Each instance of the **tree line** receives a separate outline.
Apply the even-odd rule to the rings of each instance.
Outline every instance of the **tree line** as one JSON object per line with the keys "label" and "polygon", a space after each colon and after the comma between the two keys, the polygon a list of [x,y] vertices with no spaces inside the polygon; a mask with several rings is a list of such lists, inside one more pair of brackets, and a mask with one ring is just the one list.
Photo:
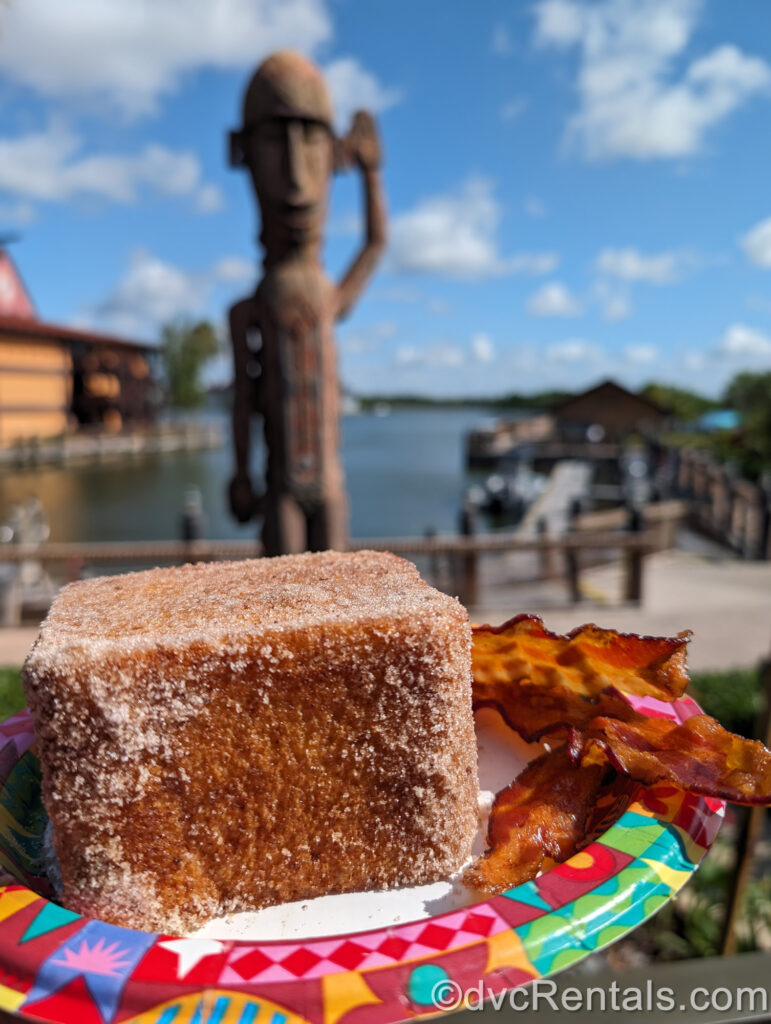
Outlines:
{"label": "tree line", "polygon": [[[678,436],[684,440],[689,430],[705,412],[729,407],[738,413],[741,423],[738,431],[717,431],[708,443],[721,457],[733,459],[745,475],[755,478],[771,470],[771,371],[759,372],[744,371],[734,376],[718,398],[711,398],[690,390],[656,382],[648,382],[639,393],[656,403],[677,422]],[[208,320],[181,319],[168,324],[162,330],[160,345],[168,404],[179,409],[195,409],[203,403],[206,393],[201,374],[208,363],[226,349],[215,327]],[[441,398],[410,394],[388,394],[357,396],[364,410],[384,402],[396,407],[470,407],[504,411],[510,409],[546,413],[563,401],[573,396],[574,392],[552,390],[526,394],[515,392],[495,397],[463,397]]]}

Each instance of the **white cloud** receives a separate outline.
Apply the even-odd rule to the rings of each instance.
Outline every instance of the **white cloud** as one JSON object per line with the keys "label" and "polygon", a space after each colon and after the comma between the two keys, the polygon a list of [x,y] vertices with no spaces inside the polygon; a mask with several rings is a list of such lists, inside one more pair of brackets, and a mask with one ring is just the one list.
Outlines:
{"label": "white cloud", "polygon": [[229,256],[221,259],[215,264],[212,270],[212,276],[223,283],[240,283],[251,279],[256,280],[259,275],[259,269],[257,263],[240,257]]}
{"label": "white cloud", "polygon": [[378,339],[383,340],[394,337],[397,333],[397,325],[391,321],[380,321],[372,326],[369,330],[372,336]]}
{"label": "white cloud", "polygon": [[348,130],[353,112],[359,109],[364,109],[374,112],[381,112],[397,104],[403,98],[400,90],[383,86],[372,73],[363,67],[356,58],[345,57],[334,60],[323,69],[333,100],[337,127],[342,131]]}
{"label": "white cloud", "polygon": [[425,306],[428,312],[435,316],[446,316],[453,312],[453,304],[445,298],[425,293],[424,291],[409,284],[399,283],[377,289],[376,296],[388,302],[408,303],[412,304],[419,303]]}
{"label": "white cloud", "polygon": [[571,364],[578,363],[597,362],[602,359],[602,351],[595,345],[582,339],[568,339],[568,340],[549,346],[546,351],[546,359],[553,363],[566,363]]}
{"label": "white cloud", "polygon": [[581,315],[583,311],[582,305],[569,291],[562,283],[554,281],[546,283],[531,296],[527,304],[527,309],[532,315],[544,317],[573,317]]}
{"label": "white cloud", "polygon": [[237,257],[224,257],[208,269],[198,272],[185,270],[165,261],[143,249],[137,249],[130,255],[125,273],[103,301],[87,310],[82,322],[128,336],[147,338],[157,337],[162,326],[178,317],[195,317],[205,315],[215,285],[232,284],[256,273],[256,268]]}
{"label": "white cloud", "polygon": [[381,346],[382,341],[395,337],[398,329],[396,324],[390,321],[382,321],[369,326],[353,330],[348,327],[343,327],[340,336],[340,348],[346,355],[358,355],[371,353],[377,351]]}
{"label": "white cloud", "polygon": [[10,203],[0,204],[0,223],[6,226],[21,227],[31,224],[36,219],[36,213],[34,205],[26,200],[20,200]]}
{"label": "white cloud", "polygon": [[522,253],[513,255],[504,259],[500,272],[504,274],[521,274],[542,275],[554,271],[559,265],[559,258],[554,252],[548,252]]}
{"label": "white cloud", "polygon": [[682,259],[674,252],[647,255],[632,247],[624,248],[607,248],[601,251],[596,260],[596,269],[601,273],[628,281],[643,281],[656,284],[667,284],[675,280]]}
{"label": "white cloud", "polygon": [[531,217],[538,219],[544,217],[548,212],[548,208],[543,200],[534,196],[529,196],[524,202],[523,207],[526,214]]}
{"label": "white cloud", "polygon": [[344,380],[361,393],[383,392],[384,386],[393,393],[408,392],[438,395],[500,395],[511,391],[557,389],[580,390],[610,378],[636,390],[653,377],[676,385],[688,378],[703,393],[717,395],[738,367],[736,363],[716,359],[713,353],[679,349],[673,341],[657,348],[644,344],[607,348],[584,338],[570,338],[550,344],[523,339],[496,344],[493,362],[487,362],[474,358],[473,338],[468,346],[445,342],[422,349],[418,344],[403,346],[398,363],[390,353],[378,364],[375,360],[350,360],[343,363]]}
{"label": "white cloud", "polygon": [[683,363],[685,367],[689,372],[700,373],[704,370],[707,365],[707,361],[703,353],[698,351],[686,351],[683,355]]}
{"label": "white cloud", "polygon": [[216,213],[223,209],[225,204],[224,197],[220,188],[214,184],[210,183],[201,186],[197,193],[195,201],[196,207],[201,213]]}
{"label": "white cloud", "polygon": [[391,269],[399,272],[434,273],[469,279],[520,273],[543,274],[555,269],[559,261],[554,253],[522,253],[504,257],[499,251],[498,230],[501,218],[501,209],[494,195],[491,183],[485,179],[470,179],[456,192],[425,199],[412,209],[395,217],[391,229],[390,260]]}
{"label": "white cloud", "polygon": [[396,352],[395,359],[397,365],[403,366],[407,366],[421,363],[424,359],[424,354],[415,346],[409,345],[400,347]]}
{"label": "white cloud", "polygon": [[338,215],[328,222],[326,228],[326,235],[329,237],[361,238],[364,233],[365,229],[365,222],[360,212],[349,211]]}
{"label": "white cloud", "polygon": [[584,27],[584,10],[572,0],[547,0],[536,5],[535,9],[536,21],[536,39],[539,44],[567,47],[580,42]]}
{"label": "white cloud", "polygon": [[715,354],[729,359],[748,360],[760,360],[764,362],[771,360],[771,337],[763,332],[740,323],[729,325],[715,347]]}
{"label": "white cloud", "polygon": [[160,0],[24,0],[3,7],[0,57],[4,76],[55,99],[77,98],[101,105],[105,103],[132,115],[154,112],[161,97],[174,92],[185,74],[204,68],[223,70],[251,68],[273,50],[289,47],[311,53],[332,38],[331,18],[322,0]]}
{"label": "white cloud", "polygon": [[632,311],[630,300],[624,285],[601,279],[596,282],[592,293],[599,305],[603,319],[609,322],[618,322],[629,317]]}
{"label": "white cloud", "polygon": [[754,265],[765,268],[771,268],[771,216],[752,227],[741,239],[741,244],[747,257]]}
{"label": "white cloud", "polygon": [[654,346],[648,345],[628,345],[625,351],[625,356],[628,362],[639,365],[647,365],[656,361],[658,357],[658,351]]}
{"label": "white cloud", "polygon": [[431,297],[426,300],[426,308],[433,316],[449,316],[453,311],[453,307],[451,303],[444,298]]}
{"label": "white cloud", "polygon": [[677,68],[676,63],[689,45],[703,5],[701,0],[608,0],[592,4],[569,0],[541,0],[536,6],[536,45],[566,49],[576,46],[581,50],[577,86],[580,105],[568,124],[567,139],[576,144],[586,158],[596,160],[620,157],[643,159],[685,157],[700,151],[708,131],[753,96],[771,88],[771,68],[764,60],[746,55],[734,45],[723,45]]}
{"label": "white cloud", "polygon": [[339,342],[339,347],[342,353],[346,355],[360,355],[377,351],[378,346],[375,341],[360,334],[353,334],[353,335],[342,337]]}
{"label": "white cloud", "polygon": [[529,104],[528,98],[523,96],[514,96],[502,104],[500,111],[501,119],[508,122],[514,120],[522,114],[527,108]]}
{"label": "white cloud", "polygon": [[495,357],[495,347],[490,337],[486,334],[482,333],[478,333],[472,337],[471,344],[471,351],[473,358],[482,363],[490,363],[494,361]]}
{"label": "white cloud", "polygon": [[403,284],[385,286],[380,292],[378,296],[389,302],[410,303],[415,303],[422,302],[425,297],[424,293],[419,289],[411,285]]}
{"label": "white cloud", "polygon": [[605,302],[602,308],[602,315],[605,320],[609,322],[618,322],[628,318],[631,314],[631,305],[628,298],[624,295],[620,294],[616,294],[609,297]]}
{"label": "white cloud", "polygon": [[191,151],[178,151],[156,144],[148,144],[136,155],[84,154],[81,138],[61,121],[52,121],[46,129],[14,137],[0,138],[0,191],[31,201],[62,201],[78,196],[91,196],[123,203],[135,202],[142,187],[164,195],[192,197],[196,201],[211,205],[214,186],[201,183],[201,167],[198,158]]}
{"label": "white cloud", "polygon": [[397,368],[432,369],[443,370],[487,366],[496,360],[495,346],[489,335],[480,332],[473,335],[467,349],[451,342],[438,342],[425,346],[405,345],[397,349],[394,359]]}
{"label": "white cloud", "polygon": [[158,326],[179,316],[201,314],[205,304],[204,291],[194,276],[142,250],[137,250],[132,255],[125,275],[109,295],[92,311],[97,319],[122,333],[145,333],[148,328]]}
{"label": "white cloud", "polygon": [[502,56],[507,56],[512,52],[513,46],[510,33],[506,25],[502,23],[497,23],[494,27],[491,42],[491,50],[495,55]]}
{"label": "white cloud", "polygon": [[419,348],[413,345],[400,347],[397,351],[395,358],[396,364],[401,367],[414,366],[421,366],[443,368],[456,368],[462,366],[466,360],[466,355],[462,349],[455,345],[448,343],[438,343],[426,348]]}

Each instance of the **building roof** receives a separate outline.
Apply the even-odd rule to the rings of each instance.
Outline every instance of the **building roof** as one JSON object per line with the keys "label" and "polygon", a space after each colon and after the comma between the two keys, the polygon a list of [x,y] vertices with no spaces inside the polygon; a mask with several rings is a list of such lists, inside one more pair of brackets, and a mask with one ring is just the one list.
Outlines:
{"label": "building roof", "polygon": [[0,337],[9,335],[22,336],[31,341],[53,341],[80,342],[85,344],[125,348],[145,352],[158,350],[156,345],[116,337],[92,331],[62,326],[24,317],[0,315]]}
{"label": "building roof", "polygon": [[7,315],[17,317],[34,319],[36,315],[34,304],[17,268],[8,253],[0,247],[0,316]]}
{"label": "building roof", "polygon": [[79,342],[86,344],[127,348],[140,351],[151,351],[155,349],[154,345],[116,337],[88,330],[61,326],[39,320],[30,295],[14,262],[8,253],[0,245],[0,336],[21,335],[29,340]]}
{"label": "building roof", "polygon": [[583,402],[587,398],[606,396],[610,393],[620,396],[637,404],[647,407],[652,414],[662,417],[666,415],[665,411],[655,402],[643,395],[628,390],[611,379],[607,379],[584,392],[574,395],[558,404],[552,411],[554,415],[560,418],[567,418],[570,413],[570,407],[579,401]]}

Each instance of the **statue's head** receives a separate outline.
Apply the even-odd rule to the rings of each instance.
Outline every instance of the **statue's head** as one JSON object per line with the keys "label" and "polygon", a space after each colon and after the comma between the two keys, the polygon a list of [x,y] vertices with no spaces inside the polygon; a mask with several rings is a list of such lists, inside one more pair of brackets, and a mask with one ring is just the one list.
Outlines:
{"label": "statue's head", "polygon": [[311,61],[294,52],[280,51],[267,58],[252,77],[244,96],[242,129],[231,135],[231,163],[248,167],[261,209],[264,235],[286,244],[299,243],[320,238],[325,214],[328,186],[333,169],[334,142],[332,104],[320,71]]}

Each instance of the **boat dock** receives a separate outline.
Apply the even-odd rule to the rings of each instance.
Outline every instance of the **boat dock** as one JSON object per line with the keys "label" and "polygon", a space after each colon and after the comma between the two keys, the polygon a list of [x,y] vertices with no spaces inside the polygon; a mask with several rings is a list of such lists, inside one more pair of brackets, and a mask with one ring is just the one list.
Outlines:
{"label": "boat dock", "polygon": [[49,438],[31,438],[21,439],[0,448],[0,467],[18,468],[92,462],[98,463],[117,459],[134,458],[146,455],[221,448],[225,438],[221,422],[191,420],[177,423],[169,423],[117,433],[84,430]]}
{"label": "boat dock", "polygon": [[527,511],[517,531],[522,536],[534,536],[545,531],[556,536],[566,533],[570,527],[570,522],[573,509],[585,499],[591,485],[592,471],[589,462],[570,459],[557,463],[554,467],[544,490]]}

